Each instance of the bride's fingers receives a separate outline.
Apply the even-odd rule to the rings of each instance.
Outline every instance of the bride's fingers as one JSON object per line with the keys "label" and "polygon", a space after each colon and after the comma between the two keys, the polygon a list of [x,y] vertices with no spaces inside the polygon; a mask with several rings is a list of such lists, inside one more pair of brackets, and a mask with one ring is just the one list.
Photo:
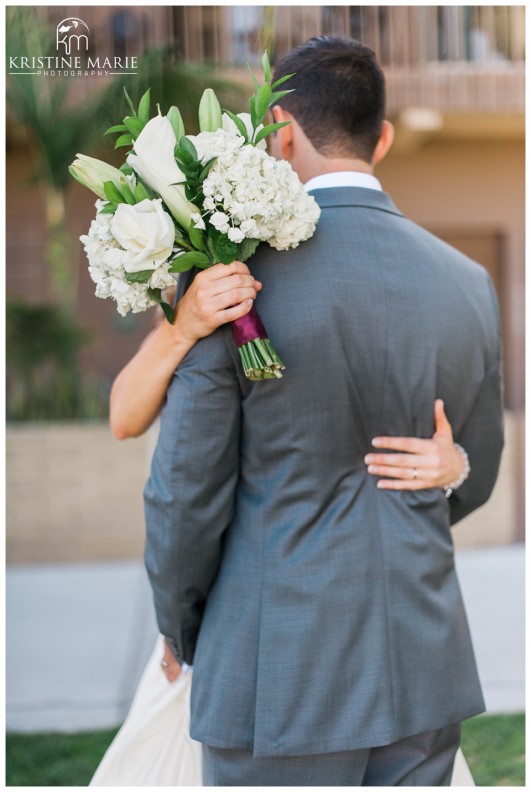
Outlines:
{"label": "bride's fingers", "polygon": [[[213,265],[206,270],[204,270],[205,276],[208,280],[215,280],[237,273],[249,275],[250,271],[246,264],[238,261],[234,261],[227,265],[220,263]],[[197,276],[201,275],[201,273]]]}
{"label": "bride's fingers", "polygon": [[232,306],[224,310],[218,311],[215,316],[215,319],[219,325],[233,321],[246,315],[250,310],[253,304],[253,299],[248,299],[237,305]]}
{"label": "bride's fingers", "polygon": [[377,482],[377,488],[389,490],[417,490],[433,488],[433,483],[422,479],[415,479],[400,480],[396,479],[382,479]]}
{"label": "bride's fingers", "polygon": [[253,288],[248,287],[246,288],[241,288],[233,289],[225,293],[212,298],[211,303],[211,311],[215,313],[239,304],[249,299],[255,300],[256,292]]}
{"label": "bride's fingers", "polygon": [[430,482],[433,486],[433,481],[437,478],[437,474],[435,470],[431,469],[420,469],[414,465],[406,467],[394,467],[382,465],[369,465],[368,472],[371,475],[400,479]]}
{"label": "bride's fingers", "polygon": [[452,441],[453,439],[452,428],[450,422],[449,422],[444,409],[444,403],[442,399],[437,399],[434,406],[435,434],[440,435],[447,435]]}
{"label": "bride's fingers", "polygon": [[258,281],[256,281],[252,275],[235,274],[215,281],[210,284],[210,292],[213,297],[217,295],[223,294],[232,290],[240,288],[253,288],[257,292],[262,288],[262,284]]}
{"label": "bride's fingers", "polygon": [[437,463],[437,458],[433,453],[415,454],[396,454],[374,453],[369,453],[364,458],[366,465],[386,465],[391,467],[422,468],[429,468],[434,467]]}
{"label": "bride's fingers", "polygon": [[377,448],[401,451],[417,454],[433,453],[436,449],[436,443],[431,439],[423,439],[411,437],[388,437],[383,436],[372,439],[372,445]]}

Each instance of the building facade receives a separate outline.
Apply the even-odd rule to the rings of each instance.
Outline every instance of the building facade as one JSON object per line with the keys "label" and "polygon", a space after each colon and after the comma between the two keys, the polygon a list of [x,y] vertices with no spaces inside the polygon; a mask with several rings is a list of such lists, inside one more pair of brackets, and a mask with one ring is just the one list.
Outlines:
{"label": "building facade", "polygon": [[[246,61],[258,69],[260,53],[267,48],[273,63],[296,45],[315,35],[335,34],[355,37],[374,49],[387,75],[387,114],[396,127],[396,145],[376,173],[402,212],[486,266],[495,283],[501,307],[505,369],[505,403],[516,429],[512,451],[515,461],[515,538],[523,536],[523,466],[524,354],[524,150],[525,6],[274,6],[53,6],[30,9],[36,21],[54,27],[60,19],[76,15],[90,27],[90,48],[121,58],[137,56],[152,46],[166,46],[192,63],[212,62],[222,74],[247,84]],[[30,134],[8,123],[8,163],[7,292],[38,301],[49,295],[46,267],[42,257],[45,231],[43,194],[26,183],[35,154]],[[110,303],[94,299],[82,252],[74,240],[86,230],[93,213],[92,199],[82,188],[72,185],[67,215],[80,270],[77,299],[79,315],[92,329],[94,342],[86,362],[110,380],[133,352],[151,323],[150,316],[136,316],[121,320]],[[98,90],[102,82],[90,77],[73,78],[69,85],[73,105]]]}

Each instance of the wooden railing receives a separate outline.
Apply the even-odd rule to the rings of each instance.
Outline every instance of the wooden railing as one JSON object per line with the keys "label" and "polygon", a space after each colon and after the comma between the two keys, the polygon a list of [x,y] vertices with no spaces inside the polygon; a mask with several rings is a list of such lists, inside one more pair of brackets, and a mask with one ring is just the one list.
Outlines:
{"label": "wooden railing", "polygon": [[[444,111],[499,112],[524,112],[525,6],[158,6],[144,7],[76,7],[76,11],[91,27],[91,47],[118,55],[137,55],[153,45],[171,44],[190,61],[208,61],[237,70],[247,62],[257,66],[260,53],[267,47],[273,62],[312,36],[330,34],[349,36],[362,41],[374,50],[388,77],[388,108],[391,113],[409,106],[428,106]],[[52,26],[60,17],[61,8],[49,6],[34,12],[45,14]]]}
{"label": "wooden railing", "polygon": [[185,55],[192,59],[210,58],[238,62],[255,58],[261,44],[270,43],[275,56],[279,57],[314,35],[333,34],[349,36],[362,41],[374,49],[382,64],[389,67],[434,62],[442,63],[451,62],[494,63],[524,61],[524,6],[277,6],[174,7],[170,10],[175,36],[180,34]]}

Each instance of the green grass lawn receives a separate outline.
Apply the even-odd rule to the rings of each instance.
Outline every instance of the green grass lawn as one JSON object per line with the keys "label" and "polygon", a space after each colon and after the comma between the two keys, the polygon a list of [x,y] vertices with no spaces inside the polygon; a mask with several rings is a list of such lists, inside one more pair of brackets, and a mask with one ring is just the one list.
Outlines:
{"label": "green grass lawn", "polygon": [[[48,733],[30,735],[7,734],[7,786],[86,786],[115,733],[116,729],[104,731],[80,733],[76,734]],[[524,714],[499,716],[480,716],[467,721],[463,726],[462,748],[478,786],[521,786],[525,785],[524,766]]]}

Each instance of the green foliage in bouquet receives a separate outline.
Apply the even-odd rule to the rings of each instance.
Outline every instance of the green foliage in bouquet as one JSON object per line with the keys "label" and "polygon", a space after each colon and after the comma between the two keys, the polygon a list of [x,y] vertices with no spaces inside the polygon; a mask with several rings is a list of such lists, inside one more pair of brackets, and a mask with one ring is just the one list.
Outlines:
{"label": "green foliage in bouquet", "polygon": [[[79,153],[70,168],[71,175],[94,192],[105,202],[98,204],[98,215],[110,216],[92,224],[88,236],[81,237],[89,258],[89,270],[99,297],[113,297],[121,314],[139,312],[158,302],[170,323],[174,313],[162,296],[172,274],[186,272],[194,268],[205,269],[219,262],[247,261],[262,240],[279,251],[294,247],[313,234],[320,211],[314,199],[306,194],[291,166],[266,154],[264,139],[291,122],[263,124],[270,107],[291,91],[281,87],[293,74],[273,82],[267,52],[262,59],[264,82],[260,84],[249,67],[254,90],[249,100],[249,113],[236,115],[226,108],[223,114],[218,98],[211,88],[204,90],[199,106],[199,135],[187,135],[181,112],[173,105],[164,116],[157,103],[158,115],[150,117],[151,92],[148,87],[136,106],[126,90],[125,95],[129,111],[121,123],[112,125],[105,134],[117,134],[115,149],[126,149],[126,161],[118,169]],[[234,339],[239,348],[246,375],[250,380],[280,377],[283,367],[253,306],[248,315],[231,323]],[[243,199],[237,192],[242,178],[246,178],[246,194]]]}
{"label": "green foliage in bouquet", "polygon": [[[245,261],[256,251],[259,241],[247,238],[240,243],[234,242],[211,226],[204,233],[191,222],[188,228],[176,227],[176,243],[187,252],[174,259],[170,272],[182,273],[195,268],[204,269],[218,262],[228,264],[235,260]],[[276,90],[294,74],[288,74],[271,84],[271,69],[268,56],[265,52],[261,60],[264,73],[264,84],[260,86],[249,64],[248,66],[255,92],[249,99],[249,108],[253,130],[250,136],[243,121],[234,113],[226,108],[222,109],[235,124],[246,143],[254,146],[272,133],[289,124],[289,121],[268,124],[258,131],[264,120],[269,108],[292,90]],[[181,113],[177,107],[172,106],[166,115],[172,126],[176,138],[175,159],[185,178],[182,183],[187,201],[201,207],[205,198],[201,187],[215,161],[215,156],[203,165],[193,144],[187,137]],[[134,142],[150,119],[150,88],[145,92],[136,109],[126,89],[123,89],[131,114],[123,118],[122,124],[112,125],[104,134],[119,134],[114,148],[129,147],[134,150]],[[137,203],[145,198],[153,198],[154,194],[137,176],[137,186],[134,193],[125,181],[119,187],[110,181],[105,183],[105,194],[109,203],[100,211],[113,214],[120,203]],[[199,107],[199,126],[201,131],[214,131],[222,125],[222,113],[220,104],[213,90],[205,89]],[[142,273],[135,273],[134,282],[147,282],[151,273],[147,271]],[[125,175],[132,175],[133,169],[125,163],[120,169]]]}

